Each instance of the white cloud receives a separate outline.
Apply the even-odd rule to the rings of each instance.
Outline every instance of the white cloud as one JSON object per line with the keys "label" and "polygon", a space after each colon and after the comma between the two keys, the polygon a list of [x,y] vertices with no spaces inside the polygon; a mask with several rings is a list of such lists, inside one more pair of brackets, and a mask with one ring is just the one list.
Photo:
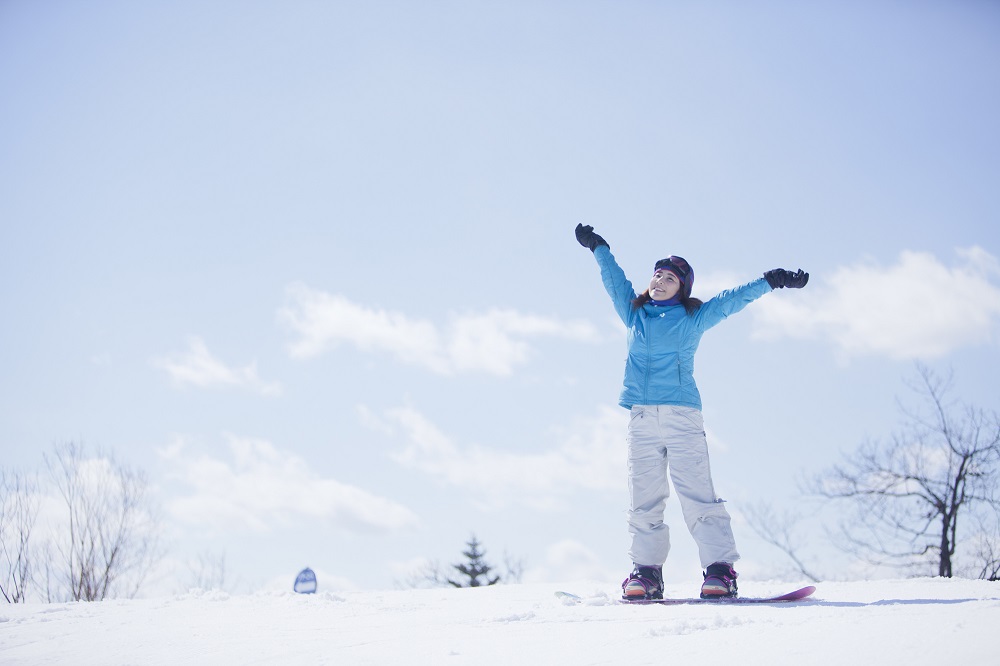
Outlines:
{"label": "white cloud", "polygon": [[997,259],[979,247],[957,250],[959,265],[947,267],[931,253],[903,251],[894,265],[882,266],[869,262],[839,268],[828,276],[813,275],[808,286],[800,293],[771,295],[754,305],[756,336],[762,338],[789,337],[829,341],[847,356],[884,355],[894,359],[930,359],[944,356],[961,347],[988,343],[993,340],[1000,312],[1000,286],[995,282],[1000,270]]}
{"label": "white cloud", "polygon": [[281,384],[262,381],[258,375],[255,361],[242,368],[231,368],[212,356],[203,340],[193,336],[189,341],[189,347],[187,351],[153,359],[153,365],[166,371],[176,386],[190,385],[201,388],[232,387],[246,389],[265,395],[277,395],[282,392]]}
{"label": "white cloud", "polygon": [[228,435],[229,459],[225,460],[188,451],[186,443],[180,439],[158,452],[164,462],[172,466],[173,475],[191,491],[168,502],[167,509],[179,521],[222,529],[242,528],[262,532],[311,519],[358,532],[390,531],[418,525],[418,517],[404,506],[356,487],[316,475],[303,459],[289,452],[280,450],[267,441]]}
{"label": "white cloud", "polygon": [[293,284],[287,290],[288,303],[278,311],[278,317],[297,337],[288,348],[294,358],[309,358],[325,352],[341,343],[350,344],[363,351],[392,354],[402,362],[425,367],[434,372],[447,375],[465,372],[482,372],[502,376],[511,375],[515,366],[526,364],[534,350],[530,343],[532,338],[547,337],[586,342],[598,340],[596,329],[589,323],[579,320],[565,320],[522,314],[512,310],[492,309],[483,313],[452,314],[447,324],[440,327],[431,321],[409,317],[402,313],[366,307],[352,302],[342,296],[313,289],[301,284]]}
{"label": "white cloud", "polygon": [[626,453],[624,439],[628,414],[619,408],[601,407],[592,417],[579,420],[572,431],[552,432],[545,438],[557,441],[556,445],[540,451],[524,453],[475,445],[463,446],[457,444],[422,414],[411,407],[399,407],[377,415],[362,407],[360,411],[363,419],[369,427],[384,434],[397,432],[404,444],[389,455],[398,463],[438,478],[454,486],[467,489],[485,505],[496,507],[519,503],[541,509],[563,509],[568,494],[579,489],[620,491],[622,487]]}
{"label": "white cloud", "polygon": [[622,572],[608,570],[594,552],[579,542],[566,539],[552,544],[546,549],[544,562],[528,569],[524,575],[524,583],[581,581],[603,581],[612,580]]}
{"label": "white cloud", "polygon": [[751,275],[740,275],[734,272],[722,271],[717,271],[696,276],[693,292],[693,296],[706,300],[722,292],[744,284],[761,276],[763,274]]}

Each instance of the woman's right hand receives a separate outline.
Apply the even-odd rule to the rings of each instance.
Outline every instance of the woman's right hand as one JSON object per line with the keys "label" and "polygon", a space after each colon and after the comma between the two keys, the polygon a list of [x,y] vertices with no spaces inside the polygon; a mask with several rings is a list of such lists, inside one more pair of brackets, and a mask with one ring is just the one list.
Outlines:
{"label": "woman's right hand", "polygon": [[594,232],[592,226],[586,225],[578,224],[575,230],[576,238],[581,245],[593,251],[601,245],[608,246],[608,243],[599,235]]}

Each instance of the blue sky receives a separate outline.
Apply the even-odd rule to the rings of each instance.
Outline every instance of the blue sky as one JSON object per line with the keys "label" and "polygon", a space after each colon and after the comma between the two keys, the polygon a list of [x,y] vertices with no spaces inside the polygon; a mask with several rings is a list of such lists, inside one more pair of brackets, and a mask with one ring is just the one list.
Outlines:
{"label": "blue sky", "polygon": [[[149,471],[170,551],[159,585],[169,588],[199,552],[225,553],[229,576],[249,588],[287,579],[309,564],[329,586],[365,588],[390,586],[426,559],[452,563],[473,531],[497,564],[505,551],[525,562],[527,580],[626,575],[624,411],[617,406],[626,344],[593,260],[572,236],[576,223],[593,224],[636,285],[644,285],[657,258],[679,253],[697,270],[694,295],[706,298],[779,266],[811,272],[806,290],[773,292],[705,336],[697,361],[717,488],[731,504],[745,575],[774,576],[786,564],[745,526],[741,506],[764,500],[793,511],[802,504],[796,481],[830,465],[867,438],[885,438],[899,425],[915,360],[955,377],[956,397],[995,410],[1000,282],[997,184],[1000,180],[1000,8],[990,2],[146,2],[11,2],[0,4],[0,376],[0,459],[4,466],[35,470],[54,442],[79,441]],[[686,581],[699,576],[694,550],[671,502],[674,547],[666,577]],[[811,556],[831,578],[854,571],[813,540]]]}

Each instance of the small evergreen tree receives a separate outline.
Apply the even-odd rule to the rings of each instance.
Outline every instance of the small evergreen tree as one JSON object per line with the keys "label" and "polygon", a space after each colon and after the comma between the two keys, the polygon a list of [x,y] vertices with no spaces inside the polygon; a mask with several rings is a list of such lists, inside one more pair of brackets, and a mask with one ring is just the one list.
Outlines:
{"label": "small evergreen tree", "polygon": [[480,543],[474,534],[467,543],[468,549],[462,553],[468,560],[464,563],[451,566],[468,579],[460,582],[448,578],[447,582],[451,585],[458,588],[467,587],[474,587],[494,585],[500,581],[500,575],[490,577],[489,573],[493,568],[484,560],[485,552],[480,549]]}

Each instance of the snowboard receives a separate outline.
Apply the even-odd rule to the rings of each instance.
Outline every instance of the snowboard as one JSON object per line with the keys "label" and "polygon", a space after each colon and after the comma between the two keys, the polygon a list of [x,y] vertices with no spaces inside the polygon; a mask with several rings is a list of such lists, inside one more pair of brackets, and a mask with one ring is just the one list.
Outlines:
{"label": "snowboard", "polygon": [[[639,605],[650,604],[669,605],[705,603],[714,604],[761,604],[791,602],[797,601],[807,598],[815,592],[815,586],[808,586],[780,595],[768,597],[729,597],[705,599],[701,598],[670,598],[649,600],[645,599],[633,600],[619,599],[617,603]],[[579,604],[584,602],[583,598],[568,592],[558,591],[554,594],[559,598],[569,602]]]}

